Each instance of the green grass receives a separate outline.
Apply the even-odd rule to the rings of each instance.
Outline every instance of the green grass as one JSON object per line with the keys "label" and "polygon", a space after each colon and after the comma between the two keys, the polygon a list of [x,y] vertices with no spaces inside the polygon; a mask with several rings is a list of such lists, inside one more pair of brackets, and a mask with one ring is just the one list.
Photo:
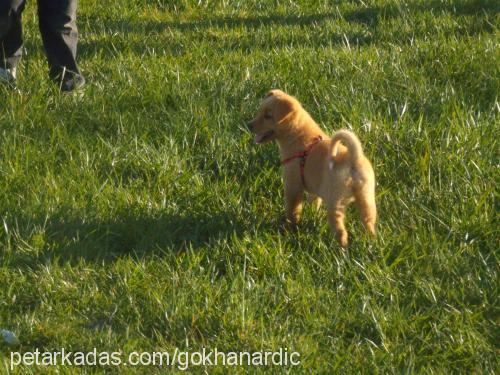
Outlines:
{"label": "green grass", "polygon": [[[209,348],[254,351],[290,348],[303,354],[300,368],[266,368],[275,372],[332,373],[468,372],[489,373],[499,372],[498,287],[498,161],[500,61],[498,1],[458,0],[271,1],[118,0],[113,2],[81,1],[78,22],[80,31],[79,62],[89,82],[83,98],[59,95],[49,80],[32,1],[25,12],[26,53],[19,71],[19,94],[0,86],[0,327],[16,331],[21,341],[20,351],[70,349],[74,351],[144,351]],[[278,230],[283,211],[279,158],[275,145],[256,147],[245,125],[269,88],[280,88],[294,95],[328,132],[347,126],[359,135],[377,173],[377,198],[380,214],[377,239],[367,239],[353,209],[347,216],[351,242],[347,252],[339,248],[330,233],[324,214],[315,215],[308,209],[298,233],[284,234]],[[0,371],[7,370],[10,348],[0,343]],[[160,370],[146,367],[135,369],[143,373]],[[25,374],[42,370],[26,367]],[[58,368],[69,374],[76,368]]]}

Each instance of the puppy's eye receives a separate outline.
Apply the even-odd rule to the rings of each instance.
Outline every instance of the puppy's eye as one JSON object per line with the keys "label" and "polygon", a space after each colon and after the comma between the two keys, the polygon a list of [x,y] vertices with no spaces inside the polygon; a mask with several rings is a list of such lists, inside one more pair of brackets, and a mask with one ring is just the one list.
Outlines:
{"label": "puppy's eye", "polygon": [[265,113],[264,116],[265,119],[272,119],[272,114],[269,113]]}

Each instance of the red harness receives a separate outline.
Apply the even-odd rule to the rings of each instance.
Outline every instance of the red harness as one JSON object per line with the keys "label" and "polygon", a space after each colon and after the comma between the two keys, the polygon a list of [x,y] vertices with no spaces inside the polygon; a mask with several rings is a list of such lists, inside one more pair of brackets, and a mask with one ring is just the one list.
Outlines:
{"label": "red harness", "polygon": [[306,160],[310,152],[314,146],[318,143],[322,141],[322,136],[318,136],[314,138],[312,143],[304,150],[300,152],[299,152],[292,156],[281,161],[282,165],[285,165],[297,158],[301,159],[300,160],[300,171],[302,183],[305,186],[304,172]]}

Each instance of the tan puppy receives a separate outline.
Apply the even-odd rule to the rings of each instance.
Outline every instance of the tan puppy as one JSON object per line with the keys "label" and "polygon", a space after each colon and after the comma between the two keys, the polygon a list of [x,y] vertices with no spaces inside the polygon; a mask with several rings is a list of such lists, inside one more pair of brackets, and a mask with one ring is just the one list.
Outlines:
{"label": "tan puppy", "polygon": [[364,224],[369,233],[375,234],[376,211],[375,196],[375,179],[372,166],[363,153],[359,139],[351,131],[341,130],[329,138],[296,99],[280,90],[272,90],[266,96],[256,117],[249,123],[249,127],[255,135],[255,141],[258,145],[275,139],[279,146],[282,161],[286,206],[286,217],[289,224],[296,225],[300,219],[304,190],[312,194],[314,203],[318,208],[322,199],[327,209],[330,226],[341,246],[345,247],[348,242],[348,235],[344,225],[345,208],[348,204],[355,201],[359,209]]}

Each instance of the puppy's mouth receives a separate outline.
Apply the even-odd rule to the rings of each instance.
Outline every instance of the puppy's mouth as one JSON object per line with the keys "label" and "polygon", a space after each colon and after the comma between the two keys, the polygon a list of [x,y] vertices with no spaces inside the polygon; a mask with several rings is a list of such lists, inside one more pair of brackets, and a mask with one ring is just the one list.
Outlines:
{"label": "puppy's mouth", "polygon": [[257,134],[256,135],[254,139],[255,143],[257,144],[261,144],[266,142],[267,141],[271,140],[274,136],[274,134],[275,134],[273,130],[271,130]]}

